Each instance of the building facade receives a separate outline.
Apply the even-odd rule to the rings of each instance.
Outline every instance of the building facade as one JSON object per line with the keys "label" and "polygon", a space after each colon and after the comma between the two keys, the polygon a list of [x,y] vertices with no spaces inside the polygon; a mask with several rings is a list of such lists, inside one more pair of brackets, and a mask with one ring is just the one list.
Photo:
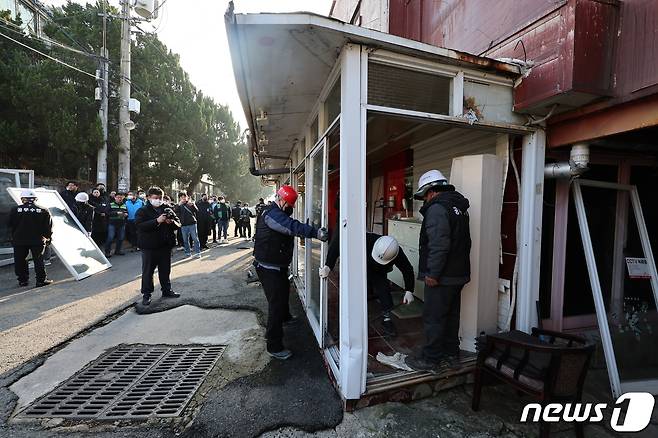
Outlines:
{"label": "building facade", "polygon": [[33,0],[0,0],[0,11],[9,11],[9,15],[12,20],[17,20],[20,16],[21,26],[25,32],[34,34],[38,36],[43,36],[43,28],[50,19],[49,13],[40,1]]}

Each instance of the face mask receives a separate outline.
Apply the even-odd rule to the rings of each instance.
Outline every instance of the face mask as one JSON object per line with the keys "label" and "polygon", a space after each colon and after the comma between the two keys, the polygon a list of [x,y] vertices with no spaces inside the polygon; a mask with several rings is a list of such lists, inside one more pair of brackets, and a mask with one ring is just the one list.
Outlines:
{"label": "face mask", "polygon": [[128,194],[127,199],[132,200],[134,199],[134,196],[133,195],[129,195]]}
{"label": "face mask", "polygon": [[139,197],[141,199],[145,199],[146,197],[146,195],[144,194],[140,194]]}
{"label": "face mask", "polygon": [[161,206],[163,202],[159,199],[150,199],[150,202],[153,207],[157,207],[156,208]]}
{"label": "face mask", "polygon": [[286,215],[291,216],[293,212],[293,207],[291,206],[286,206],[283,210]]}
{"label": "face mask", "polygon": [[223,204],[226,202],[223,200],[221,200],[220,203]]}

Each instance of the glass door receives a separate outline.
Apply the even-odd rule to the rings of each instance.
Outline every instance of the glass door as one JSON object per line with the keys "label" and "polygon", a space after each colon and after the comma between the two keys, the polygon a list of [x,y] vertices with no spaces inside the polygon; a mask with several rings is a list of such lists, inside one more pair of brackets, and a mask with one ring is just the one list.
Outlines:
{"label": "glass door", "polygon": [[[306,262],[305,266],[306,278],[306,297],[307,311],[311,325],[321,347],[324,347],[324,334],[326,330],[327,294],[327,280],[319,277],[318,272],[320,267],[324,265],[327,248],[327,244],[315,239],[306,239]],[[307,174],[306,192],[308,195],[306,209],[308,223],[316,227],[327,227],[327,164],[326,137],[318,145],[310,157],[310,164]]]}
{"label": "glass door", "polygon": [[[651,238],[655,223],[647,224],[636,186],[582,179],[573,183],[574,198],[591,287],[609,376],[614,398],[622,393],[634,391],[644,391],[658,394],[658,351],[655,347],[658,342],[658,281],[651,243]],[[618,237],[620,242],[615,242],[615,232],[609,232],[605,235],[593,237],[599,228],[611,228],[607,224],[611,218],[621,219],[624,231]],[[602,199],[617,199],[618,205],[613,205],[603,214],[591,214]],[[614,267],[617,262],[623,265],[616,281]]]}

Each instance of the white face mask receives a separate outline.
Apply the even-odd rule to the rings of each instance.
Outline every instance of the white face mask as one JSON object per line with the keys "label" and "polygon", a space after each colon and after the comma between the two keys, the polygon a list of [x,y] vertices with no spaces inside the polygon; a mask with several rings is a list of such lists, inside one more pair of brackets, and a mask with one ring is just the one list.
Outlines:
{"label": "white face mask", "polygon": [[126,197],[130,200],[133,200],[134,198],[134,196],[133,195],[129,195]]}
{"label": "white face mask", "polygon": [[150,202],[153,207],[157,207],[156,208],[161,206],[163,202],[161,199],[150,199]]}

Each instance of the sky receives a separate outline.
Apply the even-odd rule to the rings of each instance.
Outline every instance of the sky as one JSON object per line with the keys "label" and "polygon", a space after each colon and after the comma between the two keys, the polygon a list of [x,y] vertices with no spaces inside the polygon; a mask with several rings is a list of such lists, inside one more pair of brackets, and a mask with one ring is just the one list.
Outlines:
{"label": "sky", "polygon": [[[224,14],[227,8],[228,0],[166,0],[157,19],[151,27],[171,50],[179,54],[182,67],[187,71],[193,84],[205,94],[214,98],[216,102],[228,106],[242,129],[246,128],[246,120],[240,103],[235,84],[224,24]],[[309,11],[328,16],[332,0],[234,0],[236,13]],[[66,0],[42,0],[43,4],[58,6],[66,4]],[[90,3],[95,0],[73,0],[77,3]],[[110,4],[119,7],[119,0],[109,0]],[[144,26],[144,30],[149,30],[149,26]]]}

